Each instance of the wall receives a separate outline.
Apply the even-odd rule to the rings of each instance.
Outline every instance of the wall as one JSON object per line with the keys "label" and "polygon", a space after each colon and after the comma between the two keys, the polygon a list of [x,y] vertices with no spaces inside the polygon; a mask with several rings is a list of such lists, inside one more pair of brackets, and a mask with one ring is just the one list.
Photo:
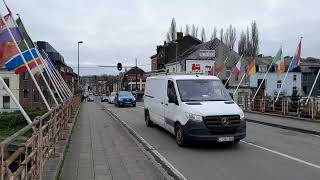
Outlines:
{"label": "wall", "polygon": [[[9,87],[12,92],[17,100],[19,101],[19,76],[15,74],[11,71],[1,70],[0,73],[0,75],[3,79],[8,78],[9,78]],[[3,96],[9,96],[9,95],[4,88],[0,82],[0,112],[10,112],[18,110],[18,108],[14,102],[10,96],[10,109],[3,109]]]}
{"label": "wall", "polygon": [[[297,87],[298,94],[303,97],[304,93],[302,92],[301,83],[301,73],[299,72],[289,72],[285,81],[285,83],[283,83],[282,94],[283,92],[285,96],[291,96],[292,94],[292,89],[293,87]],[[284,79],[285,73],[281,75],[278,76],[277,73],[272,72],[267,74],[265,81],[265,85],[266,89],[265,90],[265,95],[267,96],[276,97],[276,93],[277,93],[279,89],[277,87],[277,81],[280,80],[282,81]],[[254,87],[257,88],[258,86],[258,79],[263,79],[264,74],[266,73],[256,73],[255,75],[251,75],[249,79],[250,79],[250,87]],[[295,74],[296,76],[296,81],[293,80],[294,76]]]}
{"label": "wall", "polygon": [[169,64],[165,65],[165,69],[168,70],[170,71],[168,72],[182,72],[181,69],[181,65],[179,64],[171,63],[173,64]]}

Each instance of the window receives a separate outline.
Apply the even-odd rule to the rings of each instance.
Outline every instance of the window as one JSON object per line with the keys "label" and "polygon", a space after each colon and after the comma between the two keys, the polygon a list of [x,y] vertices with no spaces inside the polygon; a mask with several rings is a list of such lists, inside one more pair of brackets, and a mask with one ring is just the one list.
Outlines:
{"label": "window", "polygon": [[173,81],[169,80],[168,79],[168,83],[167,94],[168,98],[171,97],[174,99],[178,98],[176,97],[176,93]]}
{"label": "window", "polygon": [[3,79],[6,85],[10,88],[10,82],[9,78],[5,78]]}
{"label": "window", "polygon": [[23,96],[24,98],[28,98],[29,96],[29,91],[26,89],[24,89],[23,92]]}
{"label": "window", "polygon": [[305,73],[305,75],[303,75],[303,80],[304,82],[308,82],[308,77]]}
{"label": "window", "polygon": [[28,71],[25,71],[23,74],[23,80],[28,80],[29,79],[29,75]]}
{"label": "window", "polygon": [[306,94],[308,94],[308,86],[303,86],[303,92]]}
{"label": "window", "polygon": [[172,71],[175,72],[175,68],[173,67]]}
{"label": "window", "polygon": [[39,102],[39,95],[38,91],[34,91],[34,102]]}
{"label": "window", "polygon": [[297,95],[298,91],[297,92],[297,87],[292,87],[292,95]]}
{"label": "window", "polygon": [[10,96],[3,96],[3,109],[10,109]]}
{"label": "window", "polygon": [[263,73],[267,71],[267,65],[260,65],[259,68],[259,72],[262,72]]}
{"label": "window", "polygon": [[265,85],[267,80],[265,78],[264,82],[263,79],[258,79],[258,86],[256,87],[259,87],[262,82],[261,88],[264,89],[265,89]]}
{"label": "window", "polygon": [[282,81],[281,83],[281,81],[277,81],[277,87],[278,89],[281,88]]}
{"label": "window", "polygon": [[293,81],[296,81],[297,79],[297,75],[293,75]]}

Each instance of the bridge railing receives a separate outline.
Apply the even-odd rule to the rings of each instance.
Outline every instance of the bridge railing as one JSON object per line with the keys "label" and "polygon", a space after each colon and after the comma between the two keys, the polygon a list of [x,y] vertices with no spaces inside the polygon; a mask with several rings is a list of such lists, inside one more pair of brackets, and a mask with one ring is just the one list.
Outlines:
{"label": "bridge railing", "polygon": [[316,97],[313,97],[309,99],[308,103],[306,103],[306,98],[304,97],[299,98],[293,97],[280,97],[277,102],[272,98],[266,96],[260,97],[256,97],[253,102],[250,96],[238,96],[234,98],[236,103],[244,110],[247,111],[270,113],[287,116],[291,116],[311,119],[320,120],[320,98]]}
{"label": "bridge railing", "polygon": [[[55,156],[56,146],[58,141],[66,138],[66,134],[63,131],[67,129],[68,124],[71,120],[79,106],[81,101],[79,96],[75,96],[70,100],[69,100],[64,104],[56,107],[40,117],[36,117],[33,122],[6,139],[0,143],[0,156],[1,160],[0,163],[1,167],[0,172],[0,180],[22,179],[24,180],[31,179],[41,179],[43,166],[48,159]],[[24,137],[31,131],[32,135],[28,139],[21,142],[22,137]]]}

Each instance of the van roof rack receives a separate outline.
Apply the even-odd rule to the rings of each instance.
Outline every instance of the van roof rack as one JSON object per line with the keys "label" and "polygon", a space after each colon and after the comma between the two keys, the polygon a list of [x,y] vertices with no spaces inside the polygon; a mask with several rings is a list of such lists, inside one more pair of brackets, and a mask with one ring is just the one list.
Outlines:
{"label": "van roof rack", "polygon": [[146,73],[146,76],[152,76],[167,75],[206,75],[205,73],[201,72],[185,72],[187,71],[179,72],[169,72],[169,69],[165,70],[167,69],[161,69],[152,71]]}

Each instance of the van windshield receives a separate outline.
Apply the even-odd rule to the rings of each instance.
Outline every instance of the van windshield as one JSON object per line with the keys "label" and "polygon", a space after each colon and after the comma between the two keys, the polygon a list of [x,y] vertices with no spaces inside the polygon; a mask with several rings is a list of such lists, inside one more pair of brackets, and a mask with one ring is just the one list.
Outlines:
{"label": "van windshield", "polygon": [[198,80],[177,80],[178,92],[179,90],[180,97],[182,102],[193,101],[227,101],[232,100],[232,99],[228,92],[220,81],[216,80],[208,80],[206,79],[202,80],[196,79]]}

